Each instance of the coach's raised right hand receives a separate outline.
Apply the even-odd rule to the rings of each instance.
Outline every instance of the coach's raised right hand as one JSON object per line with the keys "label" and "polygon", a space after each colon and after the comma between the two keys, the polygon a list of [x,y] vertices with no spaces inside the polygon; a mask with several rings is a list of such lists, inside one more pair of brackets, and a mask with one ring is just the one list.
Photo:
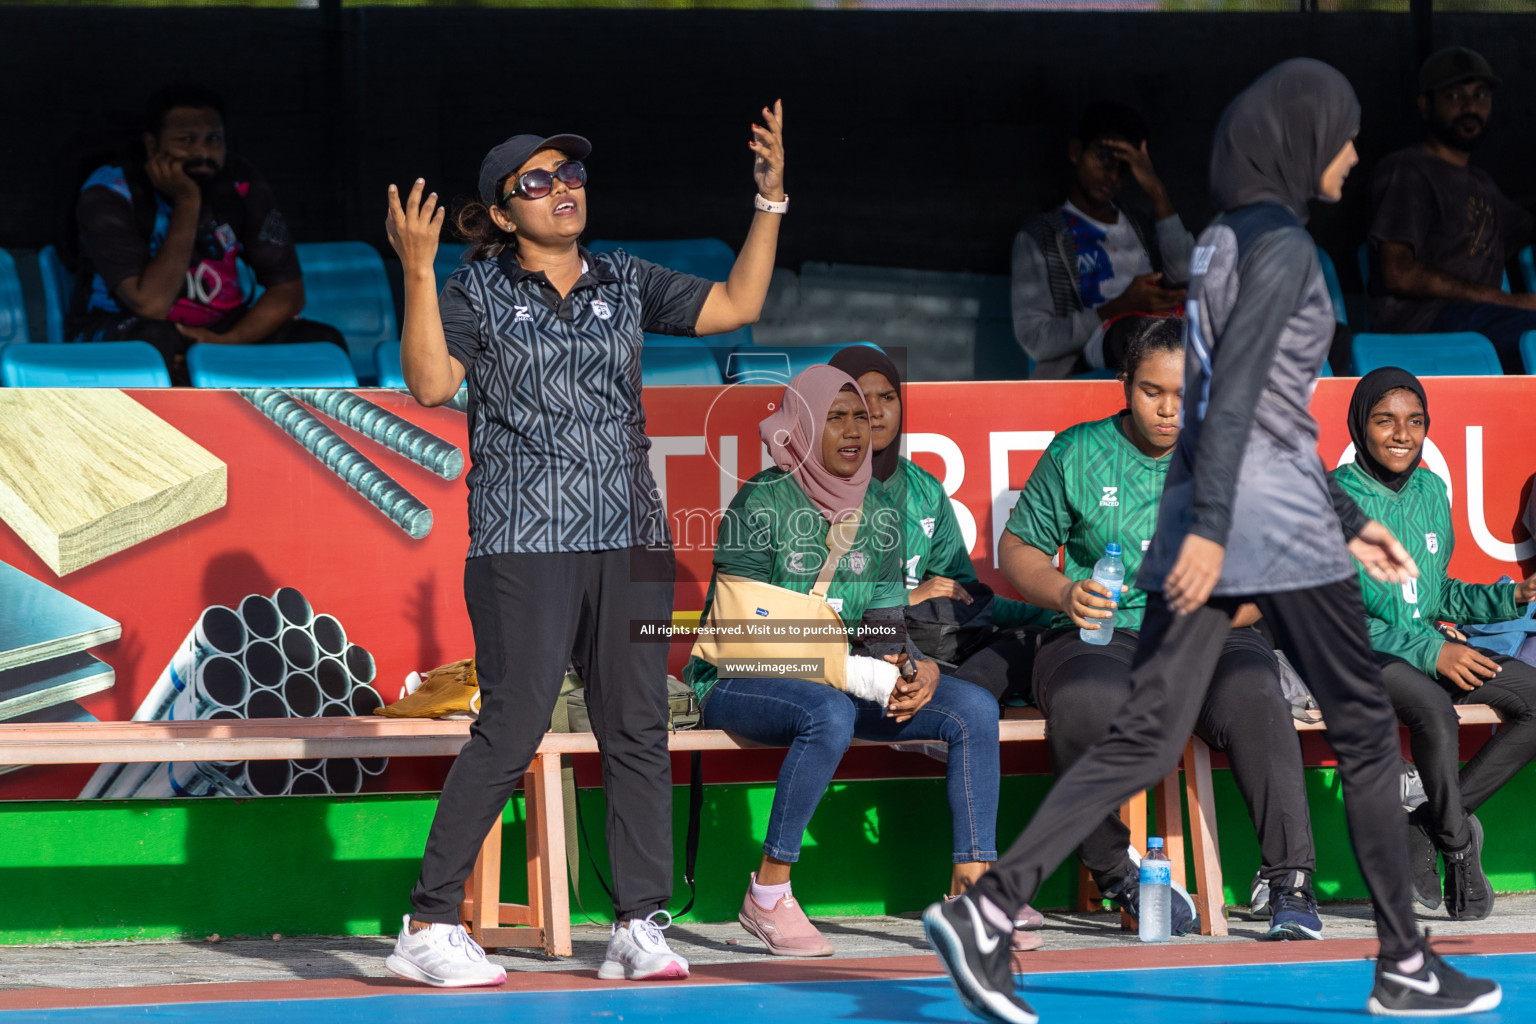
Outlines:
{"label": "coach's raised right hand", "polygon": [[439,205],[435,191],[423,198],[424,179],[417,178],[403,206],[396,185],[390,185],[388,192],[388,211],[385,224],[387,236],[400,259],[406,272],[431,273],[447,208]]}

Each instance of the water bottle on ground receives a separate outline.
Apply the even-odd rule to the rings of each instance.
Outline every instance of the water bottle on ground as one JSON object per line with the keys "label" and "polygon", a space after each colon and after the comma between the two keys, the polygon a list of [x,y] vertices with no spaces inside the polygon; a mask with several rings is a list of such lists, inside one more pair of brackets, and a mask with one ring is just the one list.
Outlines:
{"label": "water bottle on ground", "polygon": [[1164,840],[1158,836],[1148,839],[1148,849],[1140,864],[1138,917],[1139,937],[1142,942],[1164,942],[1170,938],[1171,924],[1171,864],[1164,849]]}
{"label": "water bottle on ground", "polygon": [[[1121,549],[1118,543],[1111,542],[1106,545],[1105,555],[1094,565],[1092,580],[1103,586],[1118,604],[1121,597],[1125,571],[1121,556]],[[1080,629],[1080,637],[1083,642],[1096,645],[1108,645],[1114,633],[1114,619],[1097,620],[1100,626],[1097,630]]]}

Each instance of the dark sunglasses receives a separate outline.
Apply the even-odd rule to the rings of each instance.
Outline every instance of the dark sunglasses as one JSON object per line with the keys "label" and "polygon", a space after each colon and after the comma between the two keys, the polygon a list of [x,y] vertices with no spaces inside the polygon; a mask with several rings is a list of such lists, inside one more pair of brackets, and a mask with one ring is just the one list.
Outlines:
{"label": "dark sunglasses", "polygon": [[534,169],[520,175],[512,189],[502,196],[500,202],[504,203],[516,194],[531,200],[541,199],[549,195],[556,179],[566,185],[569,190],[582,189],[586,182],[586,169],[580,161],[569,160],[551,171],[543,169]]}

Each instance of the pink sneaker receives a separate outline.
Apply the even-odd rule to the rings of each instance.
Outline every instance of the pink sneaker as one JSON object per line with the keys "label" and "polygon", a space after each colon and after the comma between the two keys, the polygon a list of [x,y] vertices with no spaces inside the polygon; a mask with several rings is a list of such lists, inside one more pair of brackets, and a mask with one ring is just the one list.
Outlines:
{"label": "pink sneaker", "polygon": [[745,897],[738,919],[745,930],[762,941],[770,953],[777,956],[810,957],[830,956],[834,952],[833,948],[809,920],[792,895],[786,895],[780,898],[771,910],[764,911],[752,897],[750,889]]}
{"label": "pink sneaker", "polygon": [[1044,947],[1044,937],[1035,932],[1017,929],[1012,933],[1010,947],[1011,951],[1016,953],[1032,951]]}
{"label": "pink sneaker", "polygon": [[1041,928],[1045,922],[1042,914],[1027,903],[1020,907],[1014,916],[1014,925],[1016,930],[1031,931]]}

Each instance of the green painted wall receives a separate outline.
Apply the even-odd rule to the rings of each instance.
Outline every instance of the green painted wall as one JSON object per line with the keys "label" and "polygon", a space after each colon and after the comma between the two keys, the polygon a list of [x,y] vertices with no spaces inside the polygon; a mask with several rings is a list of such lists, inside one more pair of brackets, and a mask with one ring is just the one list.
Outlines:
{"label": "green painted wall", "polygon": [[[198,801],[0,804],[0,943],[282,934],[375,934],[395,932],[416,872],[435,801],[429,794],[337,798],[214,799]],[[795,878],[797,895],[812,915],[915,912],[948,889],[949,826],[942,779],[839,783],[827,794],[813,822]],[[729,785],[706,789],[695,920],[733,920],[756,860],[773,793],[771,785]],[[1526,809],[1536,804],[1536,772],[1527,769],[1480,812],[1488,833],[1485,867],[1497,890],[1536,889],[1536,819]],[[1324,899],[1360,898],[1366,895],[1346,840],[1336,774],[1317,768],[1307,772],[1319,861],[1316,886]],[[1257,842],[1229,772],[1215,773],[1227,901],[1243,900],[1258,862]],[[1005,777],[998,834],[1015,836],[1050,783],[1046,777]],[[506,814],[504,899],[518,899],[526,890],[520,800]],[[583,811],[593,849],[606,871],[601,792],[582,791]],[[1048,878],[1036,905],[1065,907],[1073,898],[1075,862]],[[594,919],[603,918],[608,907],[584,853],[582,900]],[[688,792],[680,787],[675,804],[676,861],[681,865]],[[677,907],[687,897],[679,876]]]}

